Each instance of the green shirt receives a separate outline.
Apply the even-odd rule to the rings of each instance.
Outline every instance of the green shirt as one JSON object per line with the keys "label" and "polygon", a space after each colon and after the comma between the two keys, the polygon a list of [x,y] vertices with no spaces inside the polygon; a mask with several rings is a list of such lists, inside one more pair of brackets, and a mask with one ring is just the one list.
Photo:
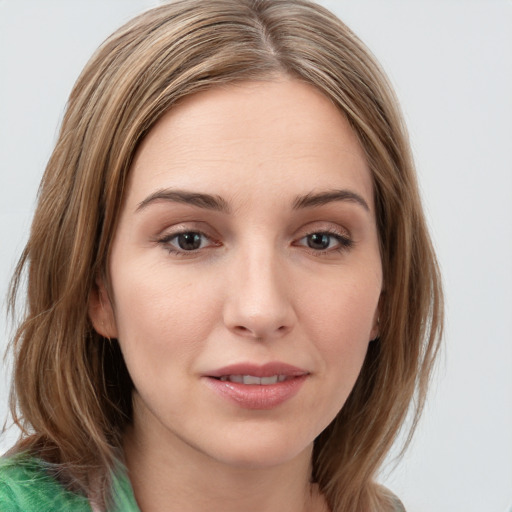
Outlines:
{"label": "green shirt", "polygon": [[[9,458],[0,458],[0,512],[92,512],[89,502],[84,496],[78,495],[67,490],[56,480],[48,474],[41,460],[25,456],[16,456]],[[113,485],[114,507],[107,512],[140,512],[135,500],[129,479],[123,470],[114,476]],[[406,512],[399,500],[395,498],[396,512]]]}
{"label": "green shirt", "polygon": [[[0,512],[92,512],[91,507],[86,497],[68,491],[54,478],[48,474],[41,460],[25,456],[16,456],[8,458],[0,458]],[[135,500],[131,486],[127,476],[123,471],[113,477],[113,493],[115,505],[108,512],[140,512]]]}

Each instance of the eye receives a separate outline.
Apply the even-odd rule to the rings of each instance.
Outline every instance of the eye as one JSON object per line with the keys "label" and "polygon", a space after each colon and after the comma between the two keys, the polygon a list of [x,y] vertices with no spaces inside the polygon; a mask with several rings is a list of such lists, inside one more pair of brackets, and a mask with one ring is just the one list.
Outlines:
{"label": "eye", "polygon": [[322,253],[333,251],[341,251],[349,248],[354,244],[347,236],[336,233],[328,232],[315,232],[309,234],[298,240],[297,245],[302,246],[306,246],[315,252]]}
{"label": "eye", "polygon": [[183,254],[183,253],[196,251],[212,245],[218,245],[209,238],[204,233],[197,231],[182,231],[184,232],[175,233],[167,235],[158,241],[168,249],[171,253]]}
{"label": "eye", "polygon": [[188,251],[200,249],[203,245],[204,241],[204,238],[202,234],[197,232],[188,232],[184,233],[181,233],[175,236],[170,243],[174,242],[177,247],[183,250]]}

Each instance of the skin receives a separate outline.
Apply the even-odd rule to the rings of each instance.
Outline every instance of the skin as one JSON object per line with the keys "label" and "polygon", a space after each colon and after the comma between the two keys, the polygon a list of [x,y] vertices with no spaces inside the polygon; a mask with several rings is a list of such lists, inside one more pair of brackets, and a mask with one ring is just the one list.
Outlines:
{"label": "skin", "polygon": [[[328,99],[310,85],[282,76],[272,80],[231,85],[190,96],[164,116],[149,133],[136,154],[109,261],[110,294],[101,280],[91,301],[90,315],[96,329],[105,336],[118,339],[134,384],[134,421],[125,438],[126,460],[137,500],[144,512],[168,510],[170,502],[175,510],[276,511],[325,510],[325,502],[310,481],[312,442],[341,409],[359,374],[370,341],[377,336],[378,303],[382,287],[382,272],[375,218],[371,175],[360,144],[346,120]],[[269,410],[247,410],[216,394],[205,383],[204,373],[236,362],[264,363],[278,360],[307,370],[308,376],[296,396]],[[185,190],[220,197],[224,212],[156,196],[161,191]],[[294,207],[298,197],[342,190],[350,195],[304,207]],[[199,232],[200,248],[188,252],[179,246],[178,232]],[[328,247],[319,248],[318,239]]]}

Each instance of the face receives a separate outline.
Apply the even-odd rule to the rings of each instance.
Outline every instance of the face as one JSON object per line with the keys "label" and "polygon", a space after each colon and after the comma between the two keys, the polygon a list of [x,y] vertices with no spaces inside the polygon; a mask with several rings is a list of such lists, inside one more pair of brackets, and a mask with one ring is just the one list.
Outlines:
{"label": "face", "polygon": [[90,316],[98,332],[118,339],[134,384],[134,422],[136,435],[153,440],[153,444],[234,466],[264,467],[290,461],[311,450],[314,439],[331,422],[346,400],[360,371],[370,340],[377,335],[376,323],[382,276],[370,173],[361,148],[348,123],[329,100],[311,86],[284,77],[273,81],[252,82],[213,89],[188,98],[157,122],[136,154],[109,261],[110,294],[100,281],[98,294],[91,301]]}

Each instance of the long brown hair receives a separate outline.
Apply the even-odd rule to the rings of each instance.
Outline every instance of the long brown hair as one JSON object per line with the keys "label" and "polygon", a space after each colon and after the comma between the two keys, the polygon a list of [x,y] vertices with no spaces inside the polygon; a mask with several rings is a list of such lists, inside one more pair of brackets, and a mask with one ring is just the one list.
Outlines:
{"label": "long brown hair", "polygon": [[131,382],[116,340],[106,340],[94,331],[88,317],[88,301],[97,276],[104,274],[128,173],[136,149],[149,130],[180,98],[218,85],[240,81],[269,79],[283,73],[311,84],[326,95],[348,119],[365,152],[372,174],[385,285],[380,304],[380,338],[372,342],[355,388],[334,421],[314,442],[313,473],[333,512],[390,510],[389,497],[373,480],[413,403],[413,429],[421,412],[442,329],[442,294],[438,268],[425,222],[407,136],[394,95],[380,67],[358,38],[328,10],[304,0],[182,0],[147,11],[119,29],[99,48],[81,74],[71,94],[58,139],[42,181],[30,236],[12,281],[10,303],[13,312],[27,271],[26,314],[12,342],[15,360],[10,412],[23,434],[14,451],[30,451],[58,468],[59,477],[68,487],[82,493],[99,495],[102,503],[109,497],[110,472],[121,457],[122,432],[131,420]]}

